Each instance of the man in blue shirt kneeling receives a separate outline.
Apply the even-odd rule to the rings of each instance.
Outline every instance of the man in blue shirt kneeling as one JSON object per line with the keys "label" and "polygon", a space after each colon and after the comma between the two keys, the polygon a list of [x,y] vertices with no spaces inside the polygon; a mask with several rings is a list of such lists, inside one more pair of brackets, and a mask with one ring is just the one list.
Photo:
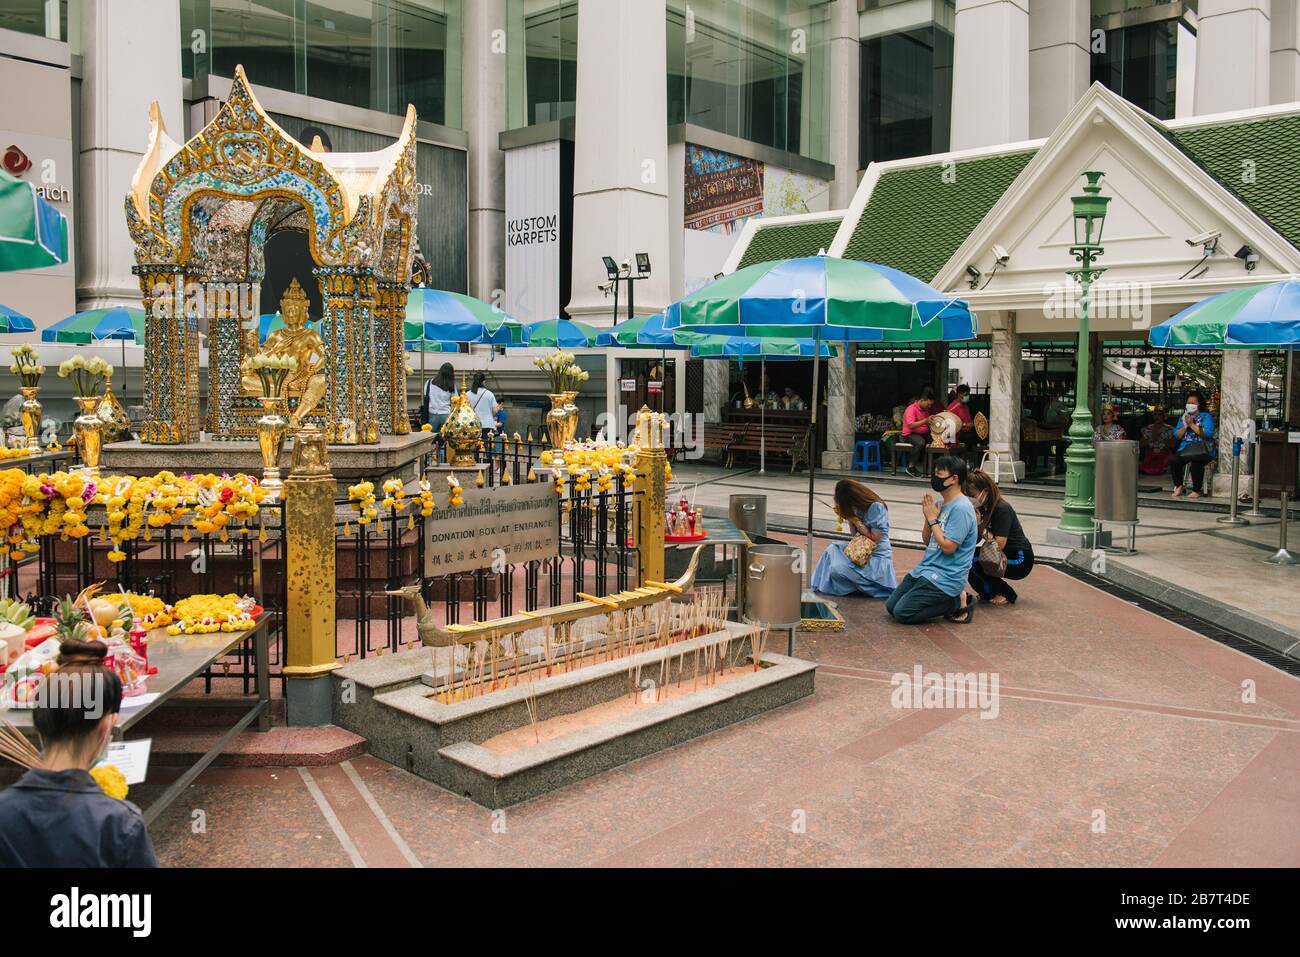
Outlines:
{"label": "man in blue shirt kneeling", "polygon": [[928,493],[924,495],[921,504],[925,522],[921,535],[926,547],[922,561],[904,578],[886,601],[885,608],[898,622],[905,624],[923,623],[941,617],[964,624],[973,620],[974,603],[965,596],[965,587],[978,542],[978,519],[973,505],[963,492],[968,470],[967,462],[958,456],[946,455],[937,459],[931,481],[932,489],[941,495],[941,505]]}

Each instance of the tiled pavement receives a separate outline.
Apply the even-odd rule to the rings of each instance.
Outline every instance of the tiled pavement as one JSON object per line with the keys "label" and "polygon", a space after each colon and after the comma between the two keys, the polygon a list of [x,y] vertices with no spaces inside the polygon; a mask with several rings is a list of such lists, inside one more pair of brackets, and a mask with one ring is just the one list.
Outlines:
{"label": "tiled pavement", "polygon": [[[1040,566],[1025,584],[1014,609],[982,608],[971,626],[940,624],[909,628],[886,622],[880,601],[845,599],[846,633],[802,638],[798,653],[821,663],[814,697],[496,814],[368,756],[325,768],[211,769],[154,825],[154,841],[164,864],[201,866],[678,865],[1300,865],[1300,681],[1056,571]],[[892,706],[890,676],[920,665],[925,672],[996,672],[1001,692],[995,719],[967,710],[901,710]],[[918,553],[897,551],[900,573]],[[157,783],[136,795],[146,804]]]}

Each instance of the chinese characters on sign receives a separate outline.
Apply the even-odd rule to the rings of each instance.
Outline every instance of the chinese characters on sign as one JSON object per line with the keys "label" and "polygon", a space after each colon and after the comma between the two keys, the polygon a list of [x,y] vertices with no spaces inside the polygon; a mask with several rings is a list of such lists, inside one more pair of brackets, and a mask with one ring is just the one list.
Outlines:
{"label": "chinese characters on sign", "polygon": [[437,576],[520,562],[550,558],[558,554],[559,516],[555,491],[548,482],[494,488],[464,488],[464,505],[449,508],[446,494],[437,496],[435,511],[426,521],[425,576]]}

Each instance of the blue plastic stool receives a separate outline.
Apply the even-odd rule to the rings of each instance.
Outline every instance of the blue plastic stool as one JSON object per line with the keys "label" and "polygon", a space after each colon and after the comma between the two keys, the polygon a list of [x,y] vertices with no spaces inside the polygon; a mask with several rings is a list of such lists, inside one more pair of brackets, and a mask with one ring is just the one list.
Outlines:
{"label": "blue plastic stool", "polygon": [[883,471],[880,442],[876,440],[860,440],[855,443],[854,459],[851,466],[851,471]]}

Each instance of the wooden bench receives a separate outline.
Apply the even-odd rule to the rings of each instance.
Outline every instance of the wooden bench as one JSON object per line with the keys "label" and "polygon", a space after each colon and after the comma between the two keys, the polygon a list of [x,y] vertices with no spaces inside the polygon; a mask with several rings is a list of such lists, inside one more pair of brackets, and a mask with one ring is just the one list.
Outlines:
{"label": "wooden bench", "polygon": [[[937,446],[928,444],[924,448],[924,471],[927,476],[933,473],[935,459],[944,455],[953,455],[966,459],[970,468],[976,468],[983,451],[981,446],[969,447],[959,443],[951,446]],[[891,458],[892,474],[897,475],[899,453],[907,455],[909,459],[908,464],[916,468],[920,463],[911,462],[913,447],[898,436],[891,447]]]}
{"label": "wooden bench", "polygon": [[784,455],[789,457],[791,474],[799,464],[808,464],[810,428],[802,426],[767,425],[765,429],[759,428],[751,428],[729,446],[728,468],[733,465],[736,452],[760,454],[765,451],[769,455]]}
{"label": "wooden bench", "polygon": [[712,451],[719,452],[719,464],[729,465],[730,459],[730,450],[734,442],[744,437],[746,429],[743,425],[733,425],[725,423],[706,423],[703,428],[702,451],[706,453]]}

